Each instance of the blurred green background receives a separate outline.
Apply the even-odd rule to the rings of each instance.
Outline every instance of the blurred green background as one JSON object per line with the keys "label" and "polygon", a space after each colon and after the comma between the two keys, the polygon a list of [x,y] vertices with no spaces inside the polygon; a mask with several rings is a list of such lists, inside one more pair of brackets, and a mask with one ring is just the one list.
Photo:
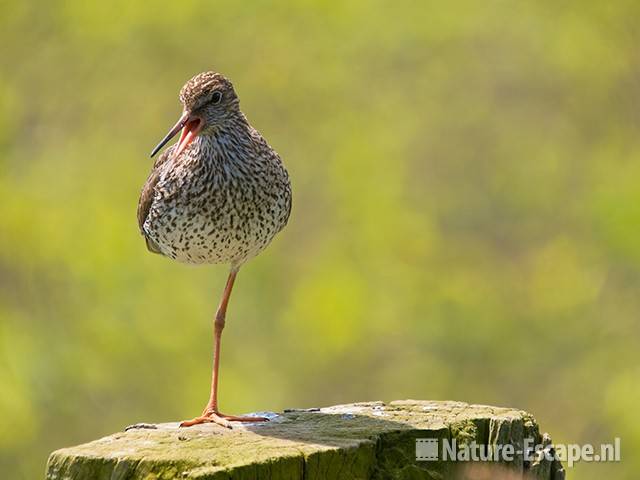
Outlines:
{"label": "blurred green background", "polygon": [[636,1],[531,1],[375,2],[203,2],[1,2],[0,33],[0,470],[4,479],[42,478],[47,454],[54,449],[94,439],[132,423],[181,420],[199,413],[207,399],[210,379],[212,319],[227,272],[225,267],[188,267],[147,252],[136,223],[137,196],[152,164],[147,154],[179,116],[178,89],[194,73],[214,69],[232,78],[248,118],[280,153],[291,173],[295,196],[291,222],[270,248],[240,271],[223,341],[221,403],[224,410],[236,413],[379,399],[449,399],[517,407],[531,411],[558,442],[599,443],[621,437],[623,462],[616,464],[577,464],[569,478],[635,478],[640,467],[640,363],[638,359],[640,340],[640,4]]}

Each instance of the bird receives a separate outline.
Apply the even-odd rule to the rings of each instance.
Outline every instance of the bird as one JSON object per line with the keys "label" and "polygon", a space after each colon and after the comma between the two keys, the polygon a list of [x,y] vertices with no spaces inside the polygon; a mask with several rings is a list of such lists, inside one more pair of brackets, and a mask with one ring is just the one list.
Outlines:
{"label": "bird", "polygon": [[263,251],[288,222],[292,204],[292,190],[288,172],[279,155],[250,123],[240,109],[239,98],[230,80],[220,73],[208,71],[196,75],[185,83],[178,96],[183,109],[180,118],[150,154],[152,158],[174,137],[180,132],[179,141],[164,150],[155,161],[141,192],[137,210],[138,224],[148,250],[185,264],[225,264],[229,266],[229,273],[213,322],[213,361],[210,397],[201,415],[179,423],[183,427],[211,422],[231,429],[231,422],[253,422],[268,421],[266,417],[226,415],[219,411],[218,388],[221,341],[230,297],[239,269],[248,261]]}

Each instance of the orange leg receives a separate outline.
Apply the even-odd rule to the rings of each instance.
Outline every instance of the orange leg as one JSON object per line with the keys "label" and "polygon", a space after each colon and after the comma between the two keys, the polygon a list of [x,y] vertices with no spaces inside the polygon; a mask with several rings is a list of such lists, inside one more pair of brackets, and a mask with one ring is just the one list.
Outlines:
{"label": "orange leg", "polygon": [[218,409],[218,398],[217,393],[218,389],[219,367],[221,339],[222,332],[224,328],[227,308],[230,296],[238,270],[236,268],[232,268],[227,280],[222,299],[216,313],[214,325],[214,354],[210,398],[202,414],[202,415],[191,420],[181,422],[180,426],[186,427],[204,423],[216,423],[225,427],[232,428],[230,422],[234,421],[241,422],[257,422],[268,421],[268,419],[263,417],[250,417],[227,415],[221,413]]}

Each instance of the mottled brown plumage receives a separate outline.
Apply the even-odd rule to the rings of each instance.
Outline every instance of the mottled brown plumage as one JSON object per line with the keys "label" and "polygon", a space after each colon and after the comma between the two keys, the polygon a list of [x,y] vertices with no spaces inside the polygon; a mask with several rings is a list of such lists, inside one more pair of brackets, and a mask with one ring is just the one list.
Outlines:
{"label": "mottled brown plumage", "polygon": [[151,172],[143,187],[138,204],[137,213],[137,219],[140,230],[144,237],[149,251],[161,254],[159,247],[153,243],[153,241],[144,233],[144,224],[152,204],[155,192],[154,189],[160,177],[159,172],[160,166],[169,158],[170,153],[174,151],[174,147],[171,147],[163,152],[155,161]]}
{"label": "mottled brown plumage", "polygon": [[[286,224],[291,206],[291,191],[287,172],[277,154],[248,122],[240,110],[238,99],[230,82],[222,75],[209,72],[195,76],[181,90],[180,99],[188,116],[200,119],[202,123],[198,134],[179,155],[175,155],[177,146],[170,147],[158,158],[142,191],[138,209],[138,222],[150,250],[186,263],[227,263],[237,267],[260,252]],[[217,104],[212,104],[211,98],[214,92],[223,95]]]}
{"label": "mottled brown plumage", "polygon": [[228,421],[248,421],[247,417],[233,417],[220,414],[217,407],[217,371],[220,336],[224,326],[227,303],[237,271],[244,262],[261,252],[287,223],[291,208],[291,188],[287,172],[279,156],[250,124],[240,110],[238,98],[230,81],[218,73],[206,72],[195,76],[184,85],[180,92],[183,113],[180,120],[153,152],[154,154],[181,130],[182,134],[177,144],[165,150],[156,161],[141,193],[137,214],[139,226],[149,250],[182,262],[194,264],[227,263],[232,268],[224,295],[216,316],[215,331],[214,369],[210,401],[201,416],[183,425],[214,421],[228,427]]}

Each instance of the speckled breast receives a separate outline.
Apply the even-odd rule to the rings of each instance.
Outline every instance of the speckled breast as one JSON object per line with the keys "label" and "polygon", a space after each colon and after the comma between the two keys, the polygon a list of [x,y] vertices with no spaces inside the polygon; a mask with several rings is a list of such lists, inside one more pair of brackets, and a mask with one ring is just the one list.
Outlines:
{"label": "speckled breast", "polygon": [[287,173],[280,161],[230,160],[208,151],[209,155],[194,155],[183,160],[181,164],[169,162],[163,169],[155,191],[154,200],[143,227],[145,233],[158,247],[164,255],[184,263],[197,264],[229,263],[233,265],[239,265],[262,251],[286,224],[291,206],[291,191]]}

